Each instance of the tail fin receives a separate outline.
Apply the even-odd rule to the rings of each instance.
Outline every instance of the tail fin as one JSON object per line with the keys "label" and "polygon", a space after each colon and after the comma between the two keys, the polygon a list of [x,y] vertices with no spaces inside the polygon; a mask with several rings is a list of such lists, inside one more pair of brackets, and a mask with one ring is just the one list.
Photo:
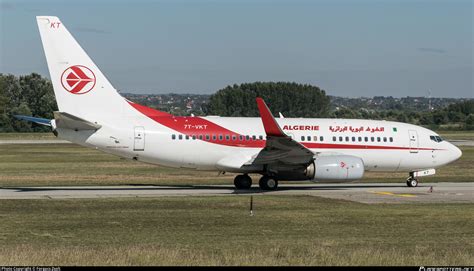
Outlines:
{"label": "tail fin", "polygon": [[46,58],[59,110],[93,122],[102,122],[110,117],[121,115],[130,107],[126,100],[118,93],[65,27],[65,26],[57,17],[51,16],[38,16],[37,21]]}

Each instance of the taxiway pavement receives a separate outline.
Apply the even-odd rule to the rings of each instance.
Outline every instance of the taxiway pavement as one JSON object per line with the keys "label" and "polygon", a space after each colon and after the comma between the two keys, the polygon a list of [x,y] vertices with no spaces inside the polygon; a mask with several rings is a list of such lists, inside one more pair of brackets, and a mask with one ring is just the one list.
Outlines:
{"label": "taxiway pavement", "polygon": [[457,202],[474,203],[474,182],[459,182],[457,183],[422,183],[416,188],[407,187],[404,183],[368,183],[322,184],[281,184],[277,191],[261,191],[256,184],[249,190],[236,190],[230,185],[157,186],[150,185],[104,186],[74,186],[52,187],[0,187],[0,199],[59,199],[82,198],[106,198],[129,197],[153,197],[176,196],[215,196],[248,195],[306,195],[368,203],[399,203],[422,202]]}

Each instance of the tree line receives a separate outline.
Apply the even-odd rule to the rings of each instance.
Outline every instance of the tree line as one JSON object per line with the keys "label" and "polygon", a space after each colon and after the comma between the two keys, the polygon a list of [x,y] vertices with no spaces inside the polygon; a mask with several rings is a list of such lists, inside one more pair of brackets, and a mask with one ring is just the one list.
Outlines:
{"label": "tree line", "polygon": [[[259,115],[255,102],[256,97],[263,97],[274,114],[282,113],[286,117],[320,118],[324,117],[335,118],[380,119],[404,122],[420,125],[437,130],[474,130],[474,100],[471,99],[451,104],[443,108],[423,111],[394,109],[386,110],[377,110],[363,107],[331,106],[331,102],[325,91],[316,86],[291,82],[256,82],[252,83],[236,84],[224,88],[211,95],[208,101],[201,106],[203,115],[207,115],[255,117]],[[17,114],[46,118],[53,118],[52,111],[58,111],[51,82],[37,73],[23,76],[19,76],[0,74],[0,132],[41,132],[50,131],[49,128],[17,120],[13,116]],[[148,104],[148,106],[157,108],[158,105]]]}
{"label": "tree line", "polygon": [[51,81],[38,75],[40,74],[33,73],[32,74],[23,76],[5,75],[0,73],[0,132],[45,132],[51,130],[47,127],[32,124],[28,122],[18,120],[13,117],[15,115],[26,115],[53,119],[53,111],[58,111]]}

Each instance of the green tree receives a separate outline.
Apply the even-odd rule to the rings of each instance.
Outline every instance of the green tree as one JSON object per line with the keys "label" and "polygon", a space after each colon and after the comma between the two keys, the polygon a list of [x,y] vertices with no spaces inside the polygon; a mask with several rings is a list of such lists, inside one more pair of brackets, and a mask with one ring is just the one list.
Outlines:
{"label": "green tree", "polygon": [[39,74],[33,73],[32,74],[18,77],[11,75],[0,74],[0,132],[7,132],[51,131],[48,127],[32,124],[17,120],[13,117],[15,114],[30,115],[45,118],[53,118],[53,111],[57,111],[57,107],[51,82],[47,79],[42,77]]}
{"label": "green tree", "polygon": [[206,109],[208,115],[233,116],[255,117],[259,115],[255,100],[256,97],[262,97],[274,113],[280,112],[287,117],[323,117],[328,115],[329,105],[329,98],[324,91],[315,86],[286,82],[257,82],[253,83],[246,83],[239,85],[228,86],[212,95]]}

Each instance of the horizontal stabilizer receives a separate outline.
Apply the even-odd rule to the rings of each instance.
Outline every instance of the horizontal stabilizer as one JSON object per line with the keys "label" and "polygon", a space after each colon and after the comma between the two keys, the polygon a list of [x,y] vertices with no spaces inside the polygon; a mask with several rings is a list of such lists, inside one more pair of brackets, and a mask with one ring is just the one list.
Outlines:
{"label": "horizontal stabilizer", "polygon": [[32,122],[38,124],[47,126],[51,126],[51,121],[50,119],[40,118],[30,116],[20,115],[14,115],[14,117],[20,120],[23,120]]}
{"label": "horizontal stabilizer", "polygon": [[94,123],[88,121],[70,114],[65,112],[56,112],[58,111],[54,112],[55,122],[56,128],[71,129],[76,131],[83,130],[97,130],[102,127],[101,126],[100,124]]}

